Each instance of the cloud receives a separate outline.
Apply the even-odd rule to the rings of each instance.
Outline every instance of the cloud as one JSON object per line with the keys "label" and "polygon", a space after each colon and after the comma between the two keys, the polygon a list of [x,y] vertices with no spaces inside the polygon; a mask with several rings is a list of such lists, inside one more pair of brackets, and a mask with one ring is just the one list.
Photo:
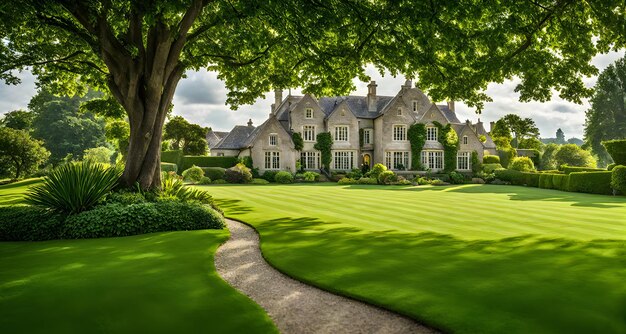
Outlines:
{"label": "cloud", "polygon": [[35,77],[30,71],[24,71],[18,75],[21,80],[21,84],[17,85],[7,85],[3,83],[0,83],[0,114],[19,109],[26,109],[31,97],[36,94]]}
{"label": "cloud", "polygon": [[177,88],[176,95],[177,100],[184,104],[224,104],[225,100],[226,90],[217,77],[217,72],[207,72],[205,69],[197,72],[190,71],[185,74],[187,74],[187,78],[181,80]]}

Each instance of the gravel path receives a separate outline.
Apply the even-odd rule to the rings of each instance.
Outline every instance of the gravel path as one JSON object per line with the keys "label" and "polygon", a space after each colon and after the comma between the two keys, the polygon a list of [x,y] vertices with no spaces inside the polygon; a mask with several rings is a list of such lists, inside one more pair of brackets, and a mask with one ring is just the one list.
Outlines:
{"label": "gravel path", "polygon": [[254,229],[242,223],[226,219],[232,237],[218,249],[215,258],[215,265],[220,276],[233,286],[254,300],[265,309],[282,334],[299,333],[435,333],[434,331],[421,325],[410,319],[370,305],[324,291],[292,279],[271,267],[262,257],[259,246],[259,237]]}

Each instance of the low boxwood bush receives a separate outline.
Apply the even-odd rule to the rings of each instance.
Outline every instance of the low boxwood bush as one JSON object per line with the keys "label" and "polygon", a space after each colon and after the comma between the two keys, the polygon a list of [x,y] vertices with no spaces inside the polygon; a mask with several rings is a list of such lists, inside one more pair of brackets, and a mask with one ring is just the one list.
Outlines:
{"label": "low boxwood bush", "polygon": [[233,167],[226,169],[225,173],[224,178],[228,183],[249,183],[252,179],[252,175],[251,170],[242,163],[239,163]]}
{"label": "low boxwood bush", "polygon": [[269,184],[270,182],[264,179],[260,178],[253,178],[250,184],[263,185]]}
{"label": "low boxwood bush", "polygon": [[384,172],[387,171],[387,167],[384,165],[380,163],[378,163],[374,165],[370,171],[369,171],[367,176],[378,180],[379,179],[379,175]]}
{"label": "low boxwood bush", "polygon": [[107,195],[106,202],[111,204],[116,203],[126,205],[144,203],[147,201],[145,197],[142,193],[138,192],[131,191],[127,189],[123,189],[123,190],[112,192]]}
{"label": "low boxwood bush", "polygon": [[346,185],[352,184],[356,184],[357,182],[357,180],[351,178],[345,177],[343,178],[336,182],[339,184]]}
{"label": "low boxwood bush", "polygon": [[278,172],[279,171],[275,171],[267,170],[269,171],[265,171],[261,176],[261,177],[269,182],[276,182],[275,179],[275,177]]}
{"label": "low boxwood bush", "polygon": [[626,166],[620,165],[619,165],[612,169],[611,186],[612,188],[622,193],[622,194],[626,194]]}
{"label": "low boxwood bush", "polygon": [[492,173],[496,170],[499,169],[503,169],[502,165],[498,163],[490,163],[488,164],[483,164],[483,166],[482,168],[485,173]]}
{"label": "low boxwood bush", "polygon": [[161,171],[164,172],[178,172],[178,169],[176,164],[174,163],[170,163],[162,162],[161,165]]}
{"label": "low boxwood bush", "polygon": [[204,176],[204,171],[200,167],[193,165],[193,166],[183,171],[182,174],[184,180],[192,183],[196,183],[200,181]]}
{"label": "low boxwood bush", "polygon": [[303,180],[306,182],[315,182],[319,180],[320,174],[315,172],[310,171],[306,171],[308,172],[303,173]]}
{"label": "low boxwood bush", "polygon": [[528,157],[523,156],[521,157],[517,157],[513,158],[509,164],[508,168],[510,169],[519,171],[524,172],[534,171],[535,169],[533,161]]}
{"label": "low boxwood bush", "polygon": [[564,165],[560,167],[564,174],[569,174],[575,172],[588,172],[603,171],[607,171],[604,169],[598,168],[580,167],[570,166]]}
{"label": "low boxwood bush", "polygon": [[275,178],[274,178],[277,183],[288,184],[293,183],[294,179],[294,175],[289,172],[285,171],[279,171],[275,176]]}
{"label": "low boxwood bush", "polygon": [[359,184],[366,184],[373,185],[378,184],[378,181],[376,179],[372,178],[365,177],[361,177],[357,182]]}
{"label": "low boxwood bush", "polygon": [[47,210],[40,209],[32,206],[9,206],[5,207],[0,207],[0,241],[35,241],[59,239],[63,220],[62,215],[54,214]]}
{"label": "low boxwood bush", "polygon": [[388,170],[381,172],[378,176],[378,180],[379,184],[393,184],[393,183],[398,181],[398,177],[397,176],[393,171]]}
{"label": "low boxwood bush", "polygon": [[455,171],[453,171],[449,173],[449,179],[451,184],[461,184],[465,182],[465,178],[462,174]]}
{"label": "low boxwood bush", "polygon": [[212,184],[226,184],[227,182],[226,180],[220,179],[216,179],[218,180],[214,180],[213,179]]}
{"label": "low boxwood bush", "polygon": [[208,177],[204,176],[196,183],[199,185],[207,185],[212,184],[212,180]]}
{"label": "low boxwood bush", "polygon": [[216,167],[229,168],[235,166],[238,162],[238,157],[230,157],[196,156],[183,156],[181,164],[179,166],[183,171],[189,168],[194,165],[202,167]]}
{"label": "low boxwood bush", "polygon": [[66,220],[61,233],[62,237],[71,239],[125,236],[164,231],[192,230],[203,229],[220,229],[224,227],[224,221],[221,215],[207,205],[191,202],[169,201],[163,201],[154,203],[143,203],[127,205],[117,204],[112,204],[100,206],[92,210],[69,216]]}
{"label": "low boxwood bush", "polygon": [[567,187],[569,191],[599,194],[612,194],[611,182],[612,172],[606,171],[596,171],[594,172],[575,172],[569,173],[569,179]]}
{"label": "low boxwood bush", "polygon": [[483,164],[500,164],[500,157],[496,155],[485,155],[483,158]]}
{"label": "low boxwood bush", "polygon": [[223,180],[224,178],[225,173],[225,169],[220,167],[202,167],[203,172],[204,170],[204,175],[212,180]]}

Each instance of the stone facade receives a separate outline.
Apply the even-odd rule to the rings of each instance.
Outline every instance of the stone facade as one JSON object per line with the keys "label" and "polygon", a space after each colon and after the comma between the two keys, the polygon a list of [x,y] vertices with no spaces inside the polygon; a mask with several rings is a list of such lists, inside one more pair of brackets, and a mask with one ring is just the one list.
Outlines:
{"label": "stone facade", "polygon": [[[316,98],[311,95],[282,97],[282,92],[278,91],[268,120],[258,127],[253,127],[250,121],[247,126],[237,126],[210,150],[212,155],[251,156],[255,167],[262,172],[268,170],[287,170],[295,173],[298,161],[306,170],[320,170],[319,152],[314,149],[317,133],[330,132],[333,139],[331,170],[349,170],[365,164],[381,163],[395,170],[409,169],[412,159],[420,159],[425,167],[434,171],[444,169],[443,146],[437,140],[438,131],[434,121],[444,125],[450,124],[459,137],[459,150],[457,158],[457,169],[461,171],[471,170],[471,154],[475,151],[481,161],[484,154],[495,154],[495,146],[481,123],[460,122],[454,111],[454,103],[450,102],[446,105],[436,105],[420,90],[407,81],[395,96],[377,96],[375,82],[369,83],[367,96],[353,96]],[[407,132],[409,127],[417,122],[427,126],[427,140],[420,157],[412,157]],[[296,132],[300,133],[304,140],[302,152],[296,152],[291,135]],[[484,142],[479,139],[485,135]]]}

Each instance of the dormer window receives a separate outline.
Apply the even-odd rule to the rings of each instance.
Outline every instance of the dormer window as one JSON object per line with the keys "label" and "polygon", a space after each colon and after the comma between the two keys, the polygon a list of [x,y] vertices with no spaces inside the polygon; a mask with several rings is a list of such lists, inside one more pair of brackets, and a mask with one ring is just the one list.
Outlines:
{"label": "dormer window", "polygon": [[418,101],[414,100],[413,102],[412,100],[412,108],[413,112],[417,112],[418,110]]}
{"label": "dormer window", "polygon": [[438,128],[436,127],[427,127],[427,141],[437,141],[438,137]]}
{"label": "dormer window", "polygon": [[463,136],[463,144],[466,145],[468,144],[468,136]]}
{"label": "dormer window", "polygon": [[277,146],[278,137],[277,134],[270,134],[269,137],[269,145],[272,146]]}
{"label": "dormer window", "polygon": [[397,110],[397,116],[402,116],[402,110],[403,109],[399,108]]}
{"label": "dormer window", "polygon": [[306,108],[305,113],[305,118],[308,119],[312,119],[313,117],[313,109],[311,108]]}

